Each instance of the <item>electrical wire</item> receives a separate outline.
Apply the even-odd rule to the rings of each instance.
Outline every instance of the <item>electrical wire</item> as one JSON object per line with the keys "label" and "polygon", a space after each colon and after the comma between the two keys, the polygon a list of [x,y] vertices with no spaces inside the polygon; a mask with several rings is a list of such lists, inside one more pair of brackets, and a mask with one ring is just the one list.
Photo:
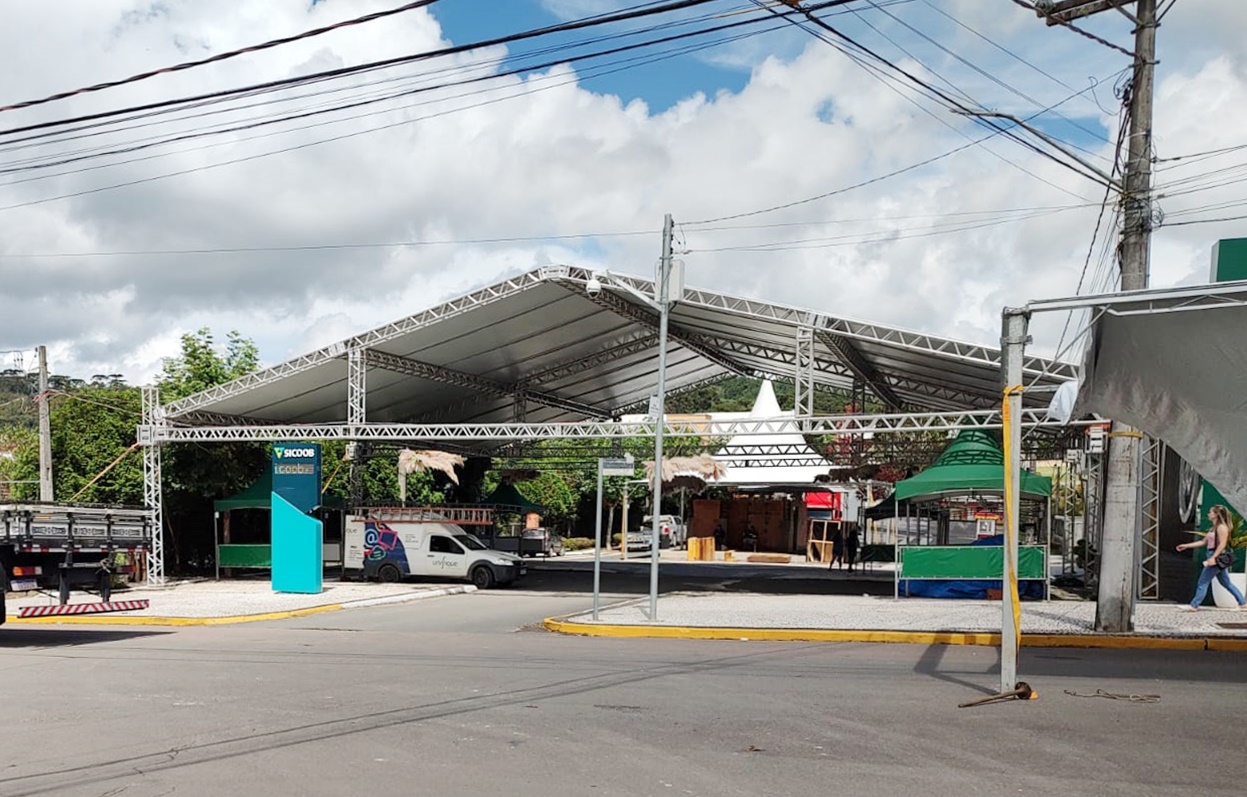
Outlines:
{"label": "electrical wire", "polygon": [[[680,41],[687,38],[725,31],[743,26],[756,24],[759,20],[743,20],[706,29],[631,44],[577,56],[558,58],[535,64],[527,64],[503,71],[467,78],[456,82],[420,87],[376,98],[361,100],[324,109],[307,111],[205,131],[186,133],[152,141],[38,163],[0,168],[0,174],[15,174],[67,165],[110,155],[127,154],[160,146],[259,128],[264,126],[352,110],[398,98],[458,86],[490,81],[571,63],[634,51],[640,49]],[[77,173],[77,170],[59,173],[55,176]],[[687,54],[687,49],[674,53],[678,55]],[[30,181],[18,180],[7,184],[16,184]],[[357,113],[349,120],[338,121],[351,121],[360,117]],[[431,102],[445,100],[440,98]]]}
{"label": "electrical wire", "polygon": [[[128,113],[173,108],[200,101],[247,95],[364,73],[399,65],[431,60],[481,49],[509,44],[552,34],[584,29],[619,22],[623,22],[700,6],[718,0],[671,0],[662,4],[636,7],[615,13],[603,14],[460,45],[456,45],[345,67],[260,83],[67,118],[46,121],[0,130],[0,137],[83,122],[105,120]],[[826,0],[838,4],[849,0]]]}
{"label": "electrical wire", "polygon": [[[817,38],[835,47],[858,63],[857,53],[888,70],[896,73],[931,97],[953,110],[969,117],[981,126],[994,130],[1024,147],[1084,177],[1102,185],[1111,184],[1095,172],[1086,171],[1086,166],[1076,159],[1071,163],[1020,136],[1010,127],[984,114],[982,110],[970,107],[909,71],[895,64],[813,14],[813,9],[802,9],[802,16],[816,26],[834,36],[836,41],[830,40],[819,34],[815,34]],[[1073,193],[1036,175],[993,152],[998,157],[1031,176],[1067,193]],[[853,49],[854,55],[844,49],[840,42]],[[796,25],[809,32],[808,28],[796,21]],[[1070,154],[1058,148],[1059,152],[1068,158]]]}
{"label": "electrical wire", "polygon": [[[256,160],[274,155],[303,149],[414,123],[451,114],[468,108],[454,108],[449,110],[354,131],[340,135],[214,163],[89,189],[22,202],[0,207],[0,211],[10,210],[94,194],[115,189],[143,184],[169,178]],[[467,106],[473,108],[497,103],[513,97],[504,97]],[[531,94],[543,89],[536,89],[515,95]],[[829,2],[846,2],[849,0],[829,0]],[[568,78],[567,83],[575,82],[575,78]],[[25,181],[10,181],[10,185]]]}
{"label": "electrical wire", "polygon": [[173,73],[219,62],[243,55],[257,52],[317,36],[351,26],[358,25],[433,5],[438,0],[416,0],[402,6],[369,14],[285,37],[218,54],[202,59],[182,63],[138,74],[125,78],[96,84],[6,106],[0,106],[0,113],[46,104],[69,98],[138,82],[161,75]]}
{"label": "electrical wire", "polygon": [[[934,163],[978,145],[996,136],[999,132],[994,132],[936,155],[889,172],[851,185],[798,200],[748,211],[685,223],[687,227],[696,227],[747,218],[792,208],[830,198],[904,174]],[[1051,107],[1056,107],[1091,90],[1091,87],[1078,91]]]}

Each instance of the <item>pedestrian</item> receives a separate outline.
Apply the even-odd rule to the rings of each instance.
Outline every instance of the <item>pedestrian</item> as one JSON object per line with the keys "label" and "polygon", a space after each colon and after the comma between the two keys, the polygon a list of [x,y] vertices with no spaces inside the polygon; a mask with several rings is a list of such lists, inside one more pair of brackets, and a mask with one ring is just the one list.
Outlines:
{"label": "pedestrian", "polygon": [[1229,512],[1224,505],[1216,505],[1210,508],[1208,515],[1212,528],[1201,541],[1179,544],[1176,550],[1181,551],[1202,547],[1207,551],[1203,563],[1203,568],[1199,576],[1195,593],[1189,605],[1182,608],[1186,611],[1198,611],[1206,596],[1210,585],[1214,578],[1232,595],[1237,604],[1237,609],[1242,610],[1247,606],[1247,600],[1229,578],[1229,568],[1233,560],[1233,553],[1229,546],[1231,529]]}
{"label": "pedestrian", "polygon": [[843,570],[845,559],[845,542],[843,530],[837,528],[833,536],[832,553],[832,558],[828,569],[834,569],[836,563],[839,562]]}
{"label": "pedestrian", "polygon": [[722,521],[717,521],[713,534],[715,549],[718,550],[723,550],[724,546],[724,531]]}
{"label": "pedestrian", "polygon": [[849,572],[853,571],[859,548],[860,541],[858,528],[854,527],[849,530],[846,542],[846,554]]}

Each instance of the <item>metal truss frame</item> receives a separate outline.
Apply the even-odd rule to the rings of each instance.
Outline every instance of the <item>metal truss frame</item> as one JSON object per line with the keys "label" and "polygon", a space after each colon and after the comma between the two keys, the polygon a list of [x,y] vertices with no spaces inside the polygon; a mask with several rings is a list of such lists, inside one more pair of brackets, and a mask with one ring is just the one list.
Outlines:
{"label": "metal truss frame", "polygon": [[882,401],[887,409],[898,412],[906,405],[892,388],[877,371],[862,355],[849,339],[841,335],[821,331],[818,338],[829,348],[834,351],[853,374],[856,382],[860,382]]}
{"label": "metal truss frame", "polygon": [[[854,340],[878,343],[919,352],[936,354],[970,363],[999,367],[1001,363],[1001,352],[984,346],[939,338],[934,336],[823,315],[811,315],[808,310],[749,299],[727,296],[686,286],[679,303],[726,311],[795,326],[810,324],[816,329]],[[1027,355],[1023,362],[1024,374],[1032,376],[1043,374],[1058,379],[1077,379],[1079,366]],[[590,270],[577,267],[556,266],[543,269],[538,272],[547,279],[584,285],[592,275]],[[652,281],[643,278],[612,274],[612,281],[626,283],[639,292],[652,295],[654,286]]]}
{"label": "metal truss frame", "polygon": [[355,346],[348,353],[348,394],[347,421],[351,424],[365,424],[367,417],[367,371],[370,364],[369,350]]}
{"label": "metal truss frame", "polygon": [[445,384],[468,388],[521,402],[530,402],[565,410],[591,418],[612,418],[611,412],[586,403],[561,397],[551,393],[529,389],[526,382],[507,384],[461,371],[367,348],[364,355],[369,366]]}
{"label": "metal truss frame", "polygon": [[1160,535],[1165,445],[1159,440],[1145,435],[1140,449],[1141,545],[1136,547],[1139,574],[1138,585],[1140,599],[1156,600],[1160,598],[1159,572],[1160,568]]}
{"label": "metal truss frame", "polygon": [[[540,439],[615,438],[654,436],[657,425],[652,421],[626,422],[589,422],[506,424],[495,423],[473,424],[291,424],[227,427],[186,427],[163,424],[145,425],[140,431],[154,443],[199,441],[207,442],[339,439],[367,441],[502,441]],[[851,414],[803,418],[675,421],[666,420],[663,434],[674,437],[731,437],[741,435],[773,435],[790,434],[823,435],[1001,428],[1000,412],[994,410],[949,413]],[[1075,425],[1089,425],[1091,421],[1063,424],[1048,418],[1044,409],[1025,409],[1020,420],[1024,428],[1058,428]]]}
{"label": "metal truss frame", "polygon": [[1105,481],[1105,455],[1101,453],[1089,453],[1085,454],[1084,481],[1084,530],[1085,552],[1084,581],[1088,586],[1098,583],[1100,550],[1102,545],[1103,517]]}
{"label": "metal truss frame", "polygon": [[[691,351],[714,364],[741,375],[752,376],[757,375],[753,369],[720,352],[722,341],[687,330],[677,324],[669,322],[667,332],[668,339]],[[660,319],[657,312],[624,299],[608,289],[604,289],[592,297],[585,293],[586,298],[598,305],[624,318],[639,324],[652,332],[657,332],[660,327]],[[653,289],[651,284],[649,289],[651,293]]]}
{"label": "metal truss frame", "polygon": [[139,429],[138,440],[143,446],[144,504],[151,517],[152,540],[150,549],[147,553],[146,572],[148,583],[162,586],[165,582],[163,527],[163,512],[161,450],[157,435],[153,435],[152,431],[160,429],[164,422],[164,413],[159,401],[158,387],[150,386],[141,388],[141,405],[143,425]]}
{"label": "metal truss frame", "polygon": [[795,348],[794,414],[804,417],[812,417],[814,413],[815,333],[811,327],[803,325],[797,328]]}
{"label": "metal truss frame", "polygon": [[523,292],[545,281],[539,271],[531,271],[458,298],[438,306],[372,330],[278,365],[264,369],[167,405],[164,412],[171,416],[180,416],[257,388],[278,382],[288,377],[342,358],[352,349],[374,347],[414,331]]}

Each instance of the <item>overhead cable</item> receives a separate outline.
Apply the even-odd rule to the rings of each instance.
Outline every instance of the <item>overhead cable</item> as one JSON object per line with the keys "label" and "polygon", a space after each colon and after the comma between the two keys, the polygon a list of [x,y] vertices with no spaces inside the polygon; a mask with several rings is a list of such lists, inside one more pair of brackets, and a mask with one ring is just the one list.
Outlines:
{"label": "overhead cable", "polygon": [[438,0],[417,0],[396,8],[375,12],[311,30],[218,54],[202,59],[182,63],[130,76],[122,79],[104,82],[81,88],[57,93],[40,99],[29,100],[6,106],[0,106],[0,112],[11,111],[45,104],[84,94],[91,93],[138,82],[161,75],[187,70],[314,37],[346,27],[365,23],[432,5]]}

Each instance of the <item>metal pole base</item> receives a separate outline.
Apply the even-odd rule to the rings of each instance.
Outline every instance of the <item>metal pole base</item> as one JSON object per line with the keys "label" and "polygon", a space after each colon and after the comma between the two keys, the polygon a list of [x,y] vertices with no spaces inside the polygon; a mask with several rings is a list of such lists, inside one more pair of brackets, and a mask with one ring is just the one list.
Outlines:
{"label": "metal pole base", "polygon": [[960,704],[958,708],[972,707],[1009,699],[1026,700],[1033,700],[1038,699],[1038,693],[1031,688],[1026,682],[1018,682],[1013,690],[998,694],[988,696],[972,701]]}

